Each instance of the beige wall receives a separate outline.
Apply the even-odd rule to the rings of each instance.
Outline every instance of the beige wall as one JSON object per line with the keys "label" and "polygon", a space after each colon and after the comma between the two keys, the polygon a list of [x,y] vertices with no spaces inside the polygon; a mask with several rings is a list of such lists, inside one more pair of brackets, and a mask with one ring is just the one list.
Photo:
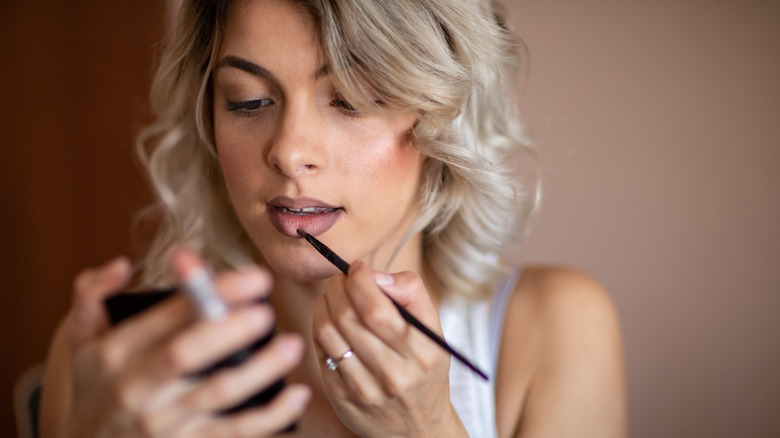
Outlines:
{"label": "beige wall", "polygon": [[632,437],[780,437],[780,283],[780,67],[780,1],[655,1],[507,0],[511,21],[530,48],[531,63],[527,94],[531,126],[542,148],[546,182],[543,207],[522,255],[525,259],[578,266],[598,277],[610,289],[623,319],[628,371]]}

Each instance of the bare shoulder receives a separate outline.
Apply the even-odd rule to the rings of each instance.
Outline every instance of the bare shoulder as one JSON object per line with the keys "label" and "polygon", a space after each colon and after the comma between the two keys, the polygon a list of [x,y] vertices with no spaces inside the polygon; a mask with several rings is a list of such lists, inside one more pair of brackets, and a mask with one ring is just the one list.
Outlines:
{"label": "bare shoulder", "polygon": [[559,267],[534,266],[525,268],[508,305],[499,365],[500,389],[497,394],[499,430],[502,437],[554,436],[580,436],[619,437],[625,435],[625,391],[622,344],[618,314],[611,298],[603,286],[588,275],[572,269]]}
{"label": "bare shoulder", "polygon": [[[526,267],[508,304],[505,338],[510,340],[522,337],[522,333],[533,332],[539,341],[543,341],[544,349],[536,352],[548,358],[563,356],[572,359],[591,354],[598,345],[609,344],[615,346],[620,345],[620,331],[618,314],[611,298],[603,286],[587,274],[570,268],[542,266]],[[568,366],[566,361],[558,366]],[[511,323],[520,320],[520,324]]]}
{"label": "bare shoulder", "polygon": [[[533,306],[539,323],[544,325],[550,336],[569,335],[583,336],[587,334],[582,332],[599,331],[601,335],[619,332],[617,312],[611,298],[603,286],[589,275],[573,269],[561,267],[535,266],[526,268],[516,287],[514,301]],[[517,311],[510,306],[510,311]]]}

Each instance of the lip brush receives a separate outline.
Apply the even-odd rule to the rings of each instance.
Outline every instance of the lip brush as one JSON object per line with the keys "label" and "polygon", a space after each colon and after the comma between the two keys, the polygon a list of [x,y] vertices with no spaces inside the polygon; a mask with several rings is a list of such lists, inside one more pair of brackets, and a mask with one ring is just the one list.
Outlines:
{"label": "lip brush", "polygon": [[[467,358],[452,347],[440,336],[431,330],[391,297],[383,291],[383,292],[391,301],[405,320],[420,331],[430,339],[436,343],[458,360],[477,374],[486,381],[489,381],[489,377],[480,369]],[[310,234],[299,229],[297,231],[300,236],[304,238],[322,255],[347,276],[350,265],[329,248]]]}

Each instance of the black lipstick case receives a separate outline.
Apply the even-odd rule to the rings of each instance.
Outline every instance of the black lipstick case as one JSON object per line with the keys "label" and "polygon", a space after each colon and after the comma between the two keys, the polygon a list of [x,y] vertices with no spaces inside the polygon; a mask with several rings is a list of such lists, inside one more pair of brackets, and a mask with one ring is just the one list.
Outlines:
{"label": "black lipstick case", "polygon": [[[124,320],[140,313],[177,293],[175,288],[167,288],[136,292],[121,292],[106,299],[104,304],[112,325],[116,325]],[[222,368],[236,366],[242,363],[271,340],[275,334],[272,330],[269,334],[207,368],[194,374],[193,378],[201,378],[209,375]],[[241,403],[219,413],[225,415],[268,403],[283,389],[285,384],[284,379],[280,380]],[[286,431],[291,431],[294,426]]]}

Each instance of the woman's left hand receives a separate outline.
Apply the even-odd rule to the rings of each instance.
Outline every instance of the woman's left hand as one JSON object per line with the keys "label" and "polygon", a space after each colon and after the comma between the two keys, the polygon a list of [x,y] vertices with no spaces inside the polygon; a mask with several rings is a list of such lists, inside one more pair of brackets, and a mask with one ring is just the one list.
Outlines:
{"label": "woman's left hand", "polygon": [[[435,332],[441,333],[438,315],[419,276],[411,272],[395,274],[375,273],[363,262],[352,263],[348,276],[340,275],[330,280],[324,294],[319,297],[315,306],[313,325],[315,344],[320,361],[324,386],[331,403],[342,422],[359,436],[450,437],[467,435],[449,399],[449,355],[403,319],[391,301],[384,295],[383,290]],[[330,370],[325,361],[330,357],[337,362],[337,369]],[[348,350],[353,354],[340,360]]]}

